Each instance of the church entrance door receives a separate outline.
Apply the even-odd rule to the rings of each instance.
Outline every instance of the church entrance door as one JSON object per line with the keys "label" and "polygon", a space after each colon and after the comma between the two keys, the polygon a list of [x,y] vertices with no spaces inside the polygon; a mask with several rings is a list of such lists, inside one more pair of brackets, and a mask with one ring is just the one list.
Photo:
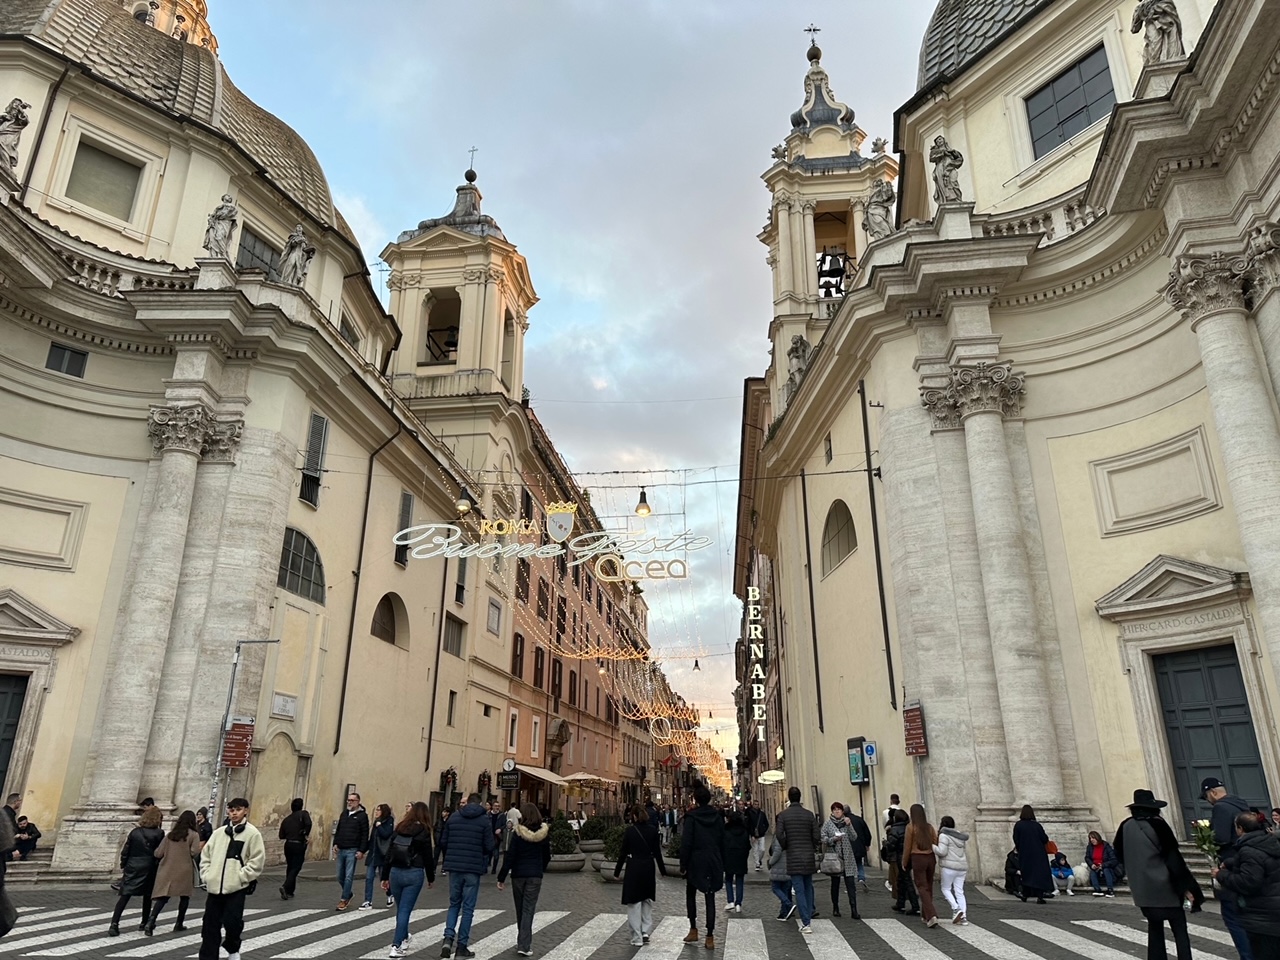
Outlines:
{"label": "church entrance door", "polygon": [[[0,785],[5,784],[11,764],[11,759],[25,700],[29,677],[25,675],[0,674]],[[7,793],[22,785],[16,784],[6,789]]]}

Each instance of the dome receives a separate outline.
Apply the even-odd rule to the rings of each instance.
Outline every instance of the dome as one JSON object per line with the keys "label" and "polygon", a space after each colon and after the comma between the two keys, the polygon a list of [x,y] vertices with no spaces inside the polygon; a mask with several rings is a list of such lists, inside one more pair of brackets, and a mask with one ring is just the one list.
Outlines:
{"label": "dome", "polygon": [[88,74],[113,85],[173,116],[207,125],[226,137],[262,169],[265,178],[321,223],[334,227],[345,238],[358,248],[354,235],[335,209],[323,170],[309,146],[292,128],[245,96],[231,81],[220,61],[209,49],[175,39],[136,21],[113,0],[4,0],[0,5],[0,35],[26,35],[83,67]]}
{"label": "dome", "polygon": [[918,90],[924,90],[943,78],[953,79],[973,62],[994,47],[1024,21],[1055,0],[939,0],[925,34],[919,55]]}

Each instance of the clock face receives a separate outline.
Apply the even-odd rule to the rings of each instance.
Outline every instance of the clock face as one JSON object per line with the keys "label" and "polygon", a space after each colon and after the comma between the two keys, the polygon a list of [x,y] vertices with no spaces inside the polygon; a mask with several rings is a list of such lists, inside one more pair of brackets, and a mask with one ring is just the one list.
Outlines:
{"label": "clock face", "polygon": [[516,766],[516,761],[512,758],[508,758],[503,761],[502,768],[506,773],[514,770]]}

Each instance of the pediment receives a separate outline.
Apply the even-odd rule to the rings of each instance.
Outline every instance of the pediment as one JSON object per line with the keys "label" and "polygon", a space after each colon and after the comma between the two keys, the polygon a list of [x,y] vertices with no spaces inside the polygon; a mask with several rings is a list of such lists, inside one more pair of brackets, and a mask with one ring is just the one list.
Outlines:
{"label": "pediment", "polygon": [[0,588],[0,641],[37,643],[44,645],[62,646],[80,633],[79,629],[69,625],[11,588]]}
{"label": "pediment", "polygon": [[1247,597],[1251,591],[1248,574],[1166,555],[1159,555],[1134,575],[1097,601],[1095,606],[1100,615],[1109,619],[1122,619],[1132,616],[1146,616],[1164,611],[1175,611],[1219,603],[1233,597]]}

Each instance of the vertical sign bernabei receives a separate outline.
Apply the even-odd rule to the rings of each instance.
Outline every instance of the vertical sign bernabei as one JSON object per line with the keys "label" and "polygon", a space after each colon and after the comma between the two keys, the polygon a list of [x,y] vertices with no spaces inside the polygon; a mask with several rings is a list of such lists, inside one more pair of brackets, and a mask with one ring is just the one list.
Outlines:
{"label": "vertical sign bernabei", "polygon": [[757,726],[757,740],[763,743],[766,739],[767,711],[765,701],[765,642],[763,637],[762,616],[762,606],[760,602],[760,589],[750,585],[747,589],[746,620],[749,655],[749,674],[746,682],[751,688],[752,720]]}

